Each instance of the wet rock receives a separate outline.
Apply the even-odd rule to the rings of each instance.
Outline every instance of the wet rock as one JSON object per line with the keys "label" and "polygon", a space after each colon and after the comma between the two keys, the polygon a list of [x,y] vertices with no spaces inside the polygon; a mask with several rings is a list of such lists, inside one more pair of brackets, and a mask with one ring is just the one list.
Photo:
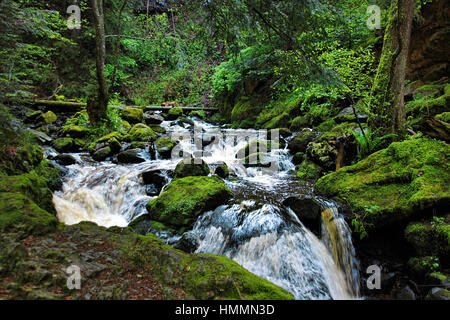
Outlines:
{"label": "wet rock", "polygon": [[26,130],[35,138],[41,143],[50,143],[53,139],[43,132],[41,131],[30,129]]}
{"label": "wet rock", "polygon": [[147,185],[146,186],[146,194],[149,196],[155,196],[159,195],[161,189],[159,188],[154,184],[149,184]]}
{"label": "wet rock", "polygon": [[229,175],[229,169],[226,163],[222,163],[222,164],[217,166],[214,172],[217,175],[222,178],[227,178]]}
{"label": "wet rock", "polygon": [[128,149],[118,154],[118,161],[121,163],[139,163],[144,162],[146,161],[145,150],[141,149]]}
{"label": "wet rock", "polygon": [[400,300],[416,300],[416,295],[409,285],[405,285],[405,286],[399,288],[395,288],[392,293],[395,299]]}
{"label": "wet rock", "polygon": [[426,297],[426,300],[443,300],[447,301],[450,300],[450,292],[449,290],[445,288],[435,287],[430,290]]}
{"label": "wet rock", "polygon": [[305,152],[308,145],[311,142],[316,138],[317,134],[317,133],[310,129],[306,128],[305,128],[291,139],[288,144],[288,149],[293,153],[301,152]]}
{"label": "wet rock", "polygon": [[107,159],[112,153],[111,148],[108,146],[101,148],[94,152],[94,153],[92,156],[92,158],[96,161],[103,161]]}
{"label": "wet rock", "polygon": [[357,117],[355,117],[352,107],[347,107],[340,112],[339,115],[334,118],[336,122],[336,123],[351,122],[356,122],[357,120],[362,123],[367,122],[368,116],[369,115],[365,114],[360,113],[357,109]]}
{"label": "wet rock", "polygon": [[201,159],[197,158],[191,158],[189,159],[185,159],[179,162],[176,167],[175,170],[175,178],[181,178],[189,176],[205,176],[209,175],[210,171],[209,167],[207,163]]}
{"label": "wet rock", "polygon": [[161,115],[146,113],[144,115],[144,122],[148,125],[157,125],[163,122],[164,120],[164,119]]}
{"label": "wet rock", "polygon": [[76,164],[78,162],[74,156],[67,154],[59,154],[53,159],[56,161],[60,164],[64,166]]}
{"label": "wet rock", "polygon": [[303,224],[313,231],[319,231],[321,223],[321,213],[322,209],[320,204],[314,197],[307,195],[298,195],[289,197],[283,201],[283,205],[290,207],[293,210]]}
{"label": "wet rock", "polygon": [[144,184],[153,184],[157,186],[158,188],[162,188],[166,183],[167,181],[165,177],[164,176],[163,171],[159,170],[154,170],[150,171],[144,172],[142,174],[142,178],[144,182]]}
{"label": "wet rock", "polygon": [[174,248],[181,250],[187,253],[192,253],[197,249],[199,245],[199,241],[198,237],[191,232],[185,232],[182,236],[177,242],[174,246]]}
{"label": "wet rock", "polygon": [[151,222],[150,217],[148,214],[144,214],[133,220],[129,225],[134,231],[140,234],[144,235],[148,233],[151,226]]}
{"label": "wet rock", "polygon": [[314,180],[319,179],[322,175],[323,169],[318,165],[313,162],[306,159],[299,165],[297,172],[297,177],[300,179]]}
{"label": "wet rock", "polygon": [[84,146],[84,142],[83,141],[79,139],[67,138],[60,138],[53,141],[53,145],[55,149],[59,152],[65,153],[70,152],[77,152]]}
{"label": "wet rock", "polygon": [[156,139],[155,145],[156,149],[161,157],[164,159],[170,159],[172,150],[175,146],[176,144],[177,143],[170,138],[161,138],[157,140]]}

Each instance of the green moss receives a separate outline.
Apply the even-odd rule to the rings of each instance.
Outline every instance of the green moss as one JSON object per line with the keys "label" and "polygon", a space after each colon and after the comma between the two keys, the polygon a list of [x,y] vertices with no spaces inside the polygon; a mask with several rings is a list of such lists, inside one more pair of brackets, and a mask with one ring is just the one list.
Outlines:
{"label": "green moss", "polygon": [[70,138],[60,138],[53,141],[53,145],[56,149],[57,150],[61,152],[65,152],[69,151],[73,149],[74,141],[74,139]]}
{"label": "green moss", "polygon": [[244,299],[248,300],[255,299],[261,300],[268,299],[294,299],[291,293],[251,273],[233,261],[225,257],[208,254],[196,254],[188,255],[165,244],[153,235],[149,234],[145,236],[139,236],[136,241],[128,243],[123,247],[123,251],[132,263],[149,271],[151,275],[160,281],[172,285],[179,285],[189,294],[198,299]]}
{"label": "green moss", "polygon": [[309,120],[308,116],[298,116],[291,121],[290,130],[293,131],[298,131],[309,126]]}
{"label": "green moss", "polygon": [[315,191],[324,196],[335,197],[350,208],[357,215],[364,214],[367,222],[375,227],[379,227],[397,221],[407,220],[416,212],[423,212],[434,209],[447,208],[450,202],[450,149],[446,143],[430,139],[423,138],[392,143],[388,148],[377,152],[354,165],[345,167],[318,180],[315,186]]}
{"label": "green moss", "polygon": [[285,112],[280,115],[273,118],[264,124],[263,127],[264,129],[268,129],[268,130],[277,128],[282,127],[286,127],[288,126],[291,119],[291,118],[287,112]]}
{"label": "green moss", "polygon": [[312,162],[305,160],[300,164],[300,165],[297,172],[297,177],[302,180],[305,179],[317,179],[321,177],[322,171],[321,167]]}
{"label": "green moss", "polygon": [[83,138],[87,137],[90,133],[90,131],[87,127],[76,125],[68,125],[70,126],[65,126],[62,130],[63,133],[72,138]]}
{"label": "green moss", "polygon": [[130,130],[128,134],[125,139],[128,141],[147,141],[151,140],[152,141],[156,139],[157,135],[151,128],[144,124],[140,123],[135,125],[130,129]]}
{"label": "green moss", "polygon": [[445,122],[450,123],[450,112],[443,112],[443,113],[436,115],[436,117],[437,119]]}
{"label": "green moss", "polygon": [[57,218],[53,215],[42,209],[26,196],[19,193],[0,192],[0,230],[3,232],[22,232],[27,235],[29,234],[38,235],[44,235],[55,230],[58,223]]}
{"label": "green moss", "polygon": [[161,134],[166,133],[166,131],[162,126],[154,124],[149,125],[149,127],[155,132]]}
{"label": "green moss", "polygon": [[52,195],[51,191],[48,187],[46,181],[43,177],[39,176],[33,172],[14,176],[2,176],[0,182],[0,192],[7,193],[18,193],[22,194],[26,196],[32,200],[43,209],[47,211],[52,213],[56,213],[52,200]]}
{"label": "green moss", "polygon": [[450,263],[450,225],[447,217],[447,221],[443,220],[439,223],[433,220],[431,221],[425,221],[410,223],[405,230],[405,236],[407,240],[414,248],[417,254],[424,256],[431,255],[439,256],[444,263]]}
{"label": "green moss", "polygon": [[192,176],[173,180],[164,190],[159,197],[153,200],[147,205],[147,209],[150,214],[151,219],[175,227],[179,230],[183,227],[190,226],[200,214],[206,211],[211,210],[224,203],[231,197],[231,192],[225,185],[223,181],[216,177],[194,177]]}
{"label": "green moss", "polygon": [[[42,177],[46,182],[49,189],[53,191],[61,189],[62,185],[61,174],[61,170],[48,160],[42,160],[39,166],[38,165],[35,169],[37,176]],[[52,212],[52,210],[48,211]]]}
{"label": "green moss", "polygon": [[196,117],[200,119],[204,119],[206,116],[205,112],[202,110],[194,110],[189,113],[189,116],[194,117]]}
{"label": "green moss", "polygon": [[261,98],[256,96],[257,97],[241,97],[239,101],[235,104],[233,109],[231,113],[231,120],[234,122],[241,122],[245,119],[250,122],[253,122],[252,127],[257,116],[263,108],[264,104],[261,100]]}
{"label": "green moss", "polygon": [[176,143],[170,138],[161,138],[157,140],[156,139],[155,145],[157,149],[157,151],[161,154],[170,154]]}
{"label": "green moss", "polygon": [[450,104],[450,84],[446,84],[445,86],[440,85],[441,91],[443,86],[444,90],[442,95],[439,95],[440,91],[437,86],[424,86],[416,90],[423,92],[429,91],[434,93],[427,95],[421,95],[414,100],[408,102],[405,106],[407,114],[414,116],[423,115],[434,115],[445,112],[447,111]]}
{"label": "green moss", "polygon": [[174,120],[183,115],[183,111],[182,108],[174,107],[168,111],[168,120]]}
{"label": "green moss", "polygon": [[[190,158],[190,160],[186,160],[186,159],[183,160],[178,163],[175,169],[175,178],[181,178],[189,176],[205,176],[209,175],[210,171],[208,164],[204,161],[200,159],[202,163],[196,163],[194,158]],[[186,161],[190,161],[188,162],[186,164]],[[199,160],[198,158],[197,161]]]}
{"label": "green moss", "polygon": [[96,140],[96,143],[100,143],[109,141],[111,138],[115,138],[116,140],[121,141],[125,138],[124,137],[120,132],[114,131]]}
{"label": "green moss", "polygon": [[40,120],[41,119],[47,124],[49,124],[55,122],[57,119],[57,117],[55,113],[51,111],[47,111],[46,113],[42,113],[40,116]]}
{"label": "green moss", "polygon": [[129,107],[125,107],[120,110],[121,117],[126,121],[130,123],[139,123],[143,121],[143,110],[140,108]]}

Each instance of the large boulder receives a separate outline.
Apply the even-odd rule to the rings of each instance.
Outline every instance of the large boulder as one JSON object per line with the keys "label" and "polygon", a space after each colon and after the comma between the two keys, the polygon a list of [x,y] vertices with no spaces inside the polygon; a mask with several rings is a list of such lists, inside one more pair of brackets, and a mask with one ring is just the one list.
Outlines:
{"label": "large boulder", "polygon": [[144,116],[144,122],[148,125],[158,125],[164,121],[164,118],[160,115],[148,113],[145,113]]}
{"label": "large boulder", "polygon": [[41,208],[34,202],[23,194],[19,193],[4,192],[0,192],[0,232],[20,232],[26,235],[32,234],[35,235],[44,235],[55,230],[58,223],[58,221],[55,215],[49,213]]}
{"label": "large boulder", "polygon": [[204,212],[215,209],[218,206],[226,203],[232,194],[221,179],[217,177],[191,177],[187,177],[173,180],[164,190],[159,197],[153,200],[147,205],[147,209],[152,219],[174,228],[181,233],[193,224],[198,216]]}
{"label": "large boulder", "polygon": [[62,133],[72,138],[83,138],[87,137],[90,133],[90,131],[87,127],[76,125],[70,125],[68,126],[67,126],[62,129]]}
{"label": "large boulder", "polygon": [[450,261],[450,214],[446,217],[438,218],[436,217],[430,221],[425,220],[410,223],[405,230],[405,236],[407,240],[413,247],[418,255],[423,256],[437,256],[447,265]]}
{"label": "large boulder", "polygon": [[168,137],[166,138],[159,138],[155,143],[156,149],[161,157],[164,159],[168,159],[171,158],[171,153],[176,144],[177,143],[170,138]]}
{"label": "large boulder", "polygon": [[288,147],[292,154],[299,152],[305,152],[308,145],[311,142],[317,137],[317,133],[310,129],[306,128],[305,128],[297,134],[289,141],[288,146]]}
{"label": "large boulder", "polygon": [[364,221],[366,228],[377,228],[401,221],[410,221],[413,216],[433,211],[437,213],[447,210],[450,204],[450,146],[444,142],[423,138],[392,143],[388,148],[376,152],[354,165],[345,167],[318,180],[315,186],[315,191],[321,195],[329,197],[335,197],[342,205],[350,207],[351,211],[356,214],[365,216]]}
{"label": "large boulder", "polygon": [[134,124],[142,122],[144,117],[143,110],[143,109],[131,107],[123,107],[120,112],[123,119],[128,122],[132,124]]}
{"label": "large boulder", "polygon": [[[201,159],[190,158],[188,159],[184,159],[178,163],[175,169],[175,178],[181,178],[189,176],[205,176],[209,175],[210,171],[209,167],[207,163]],[[196,161],[201,161],[200,163],[196,163]]]}
{"label": "large boulder", "polygon": [[126,137],[126,140],[131,141],[153,141],[157,138],[157,134],[148,126],[144,124],[140,123],[138,123],[131,128]]}
{"label": "large boulder", "polygon": [[63,153],[70,152],[76,152],[80,150],[85,144],[83,140],[70,138],[61,138],[54,140],[53,143],[52,143],[54,147],[58,152],[65,152]]}
{"label": "large boulder", "polygon": [[322,209],[320,204],[314,197],[307,195],[297,195],[295,196],[291,196],[287,198],[283,201],[283,205],[290,207],[298,217],[302,223],[310,229],[316,232],[320,230],[321,220],[321,213]]}
{"label": "large boulder", "polygon": [[183,112],[182,108],[176,107],[174,107],[169,110],[167,117],[168,120],[175,120],[183,115]]}
{"label": "large boulder", "polygon": [[139,163],[144,162],[149,159],[148,158],[145,152],[145,150],[141,149],[128,149],[118,154],[117,158],[120,163]]}

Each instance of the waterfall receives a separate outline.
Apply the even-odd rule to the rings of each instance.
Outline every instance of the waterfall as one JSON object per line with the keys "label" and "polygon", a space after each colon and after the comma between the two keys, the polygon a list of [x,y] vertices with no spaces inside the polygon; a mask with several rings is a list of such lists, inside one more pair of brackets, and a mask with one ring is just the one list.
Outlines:
{"label": "waterfall", "polygon": [[322,219],[322,237],[324,242],[332,254],[337,266],[346,276],[347,286],[351,288],[353,296],[358,296],[359,292],[359,274],[358,270],[359,264],[355,257],[355,250],[352,243],[351,232],[343,217],[339,215],[337,208],[334,205],[322,211],[321,215]]}
{"label": "waterfall", "polygon": [[[265,144],[266,139],[257,130],[225,129],[194,120],[196,134],[210,137],[212,141],[205,145],[199,144],[192,130],[180,127],[176,122],[166,121],[161,124],[173,139],[179,138],[178,149],[191,154],[201,152],[202,159],[213,168],[219,163],[225,162],[232,172],[232,176],[224,181],[234,194],[233,202],[201,214],[188,234],[197,241],[196,252],[211,253],[229,257],[250,271],[292,292],[296,299],[351,299],[358,296],[357,264],[354,249],[351,243],[351,232],[335,208],[328,208],[322,212],[322,234],[320,239],[305,227],[292,210],[282,204],[283,199],[294,194],[302,193],[312,195],[313,189],[311,183],[300,181],[295,177],[291,153],[281,145],[270,150],[267,157],[271,163],[271,167],[244,167],[237,155],[248,143],[256,139]],[[92,221],[105,227],[116,226],[125,227],[136,218],[146,213],[146,205],[152,198],[147,195],[141,176],[143,172],[151,170],[173,171],[180,159],[164,159],[149,160],[139,164],[121,165],[108,162],[94,163],[75,154],[79,163],[67,167],[69,172],[64,181],[62,191],[54,193],[53,199],[59,220],[67,224],[73,224],[83,221]],[[180,239],[162,232],[159,236],[169,244]]]}

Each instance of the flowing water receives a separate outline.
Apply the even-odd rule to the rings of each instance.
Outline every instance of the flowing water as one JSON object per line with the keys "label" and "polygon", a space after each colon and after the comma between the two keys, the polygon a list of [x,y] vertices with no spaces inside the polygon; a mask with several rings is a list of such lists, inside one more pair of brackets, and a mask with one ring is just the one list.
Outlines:
{"label": "flowing water", "polygon": [[[196,244],[196,252],[224,255],[234,260],[250,271],[292,292],[297,299],[350,299],[358,297],[358,268],[349,228],[335,207],[327,201],[323,201],[322,226],[320,239],[304,226],[292,210],[282,204],[284,199],[293,195],[312,194],[312,185],[296,180],[290,152],[281,146],[271,148],[267,158],[271,166],[245,168],[236,157],[250,141],[267,139],[263,131],[223,129],[203,122],[194,121],[194,128],[185,128],[174,122],[162,122],[169,135],[180,140],[176,150],[200,156],[213,168],[222,161],[226,163],[232,173],[225,181],[235,196],[229,204],[221,206],[200,216],[191,230],[186,233]],[[68,225],[84,221],[92,221],[103,226],[125,226],[138,217],[146,213],[145,205],[154,197],[148,197],[140,173],[159,169],[166,173],[166,181],[170,183],[169,172],[173,171],[180,159],[162,160],[156,154],[156,160],[149,160],[139,164],[121,165],[107,161],[99,163],[93,162],[87,154],[76,154],[79,163],[69,166],[62,191],[55,193],[53,198],[59,219]],[[175,243],[180,237],[162,233],[156,234],[171,244]],[[278,136],[271,135],[272,145],[278,146]],[[201,141],[198,137],[211,141],[207,145]]]}

